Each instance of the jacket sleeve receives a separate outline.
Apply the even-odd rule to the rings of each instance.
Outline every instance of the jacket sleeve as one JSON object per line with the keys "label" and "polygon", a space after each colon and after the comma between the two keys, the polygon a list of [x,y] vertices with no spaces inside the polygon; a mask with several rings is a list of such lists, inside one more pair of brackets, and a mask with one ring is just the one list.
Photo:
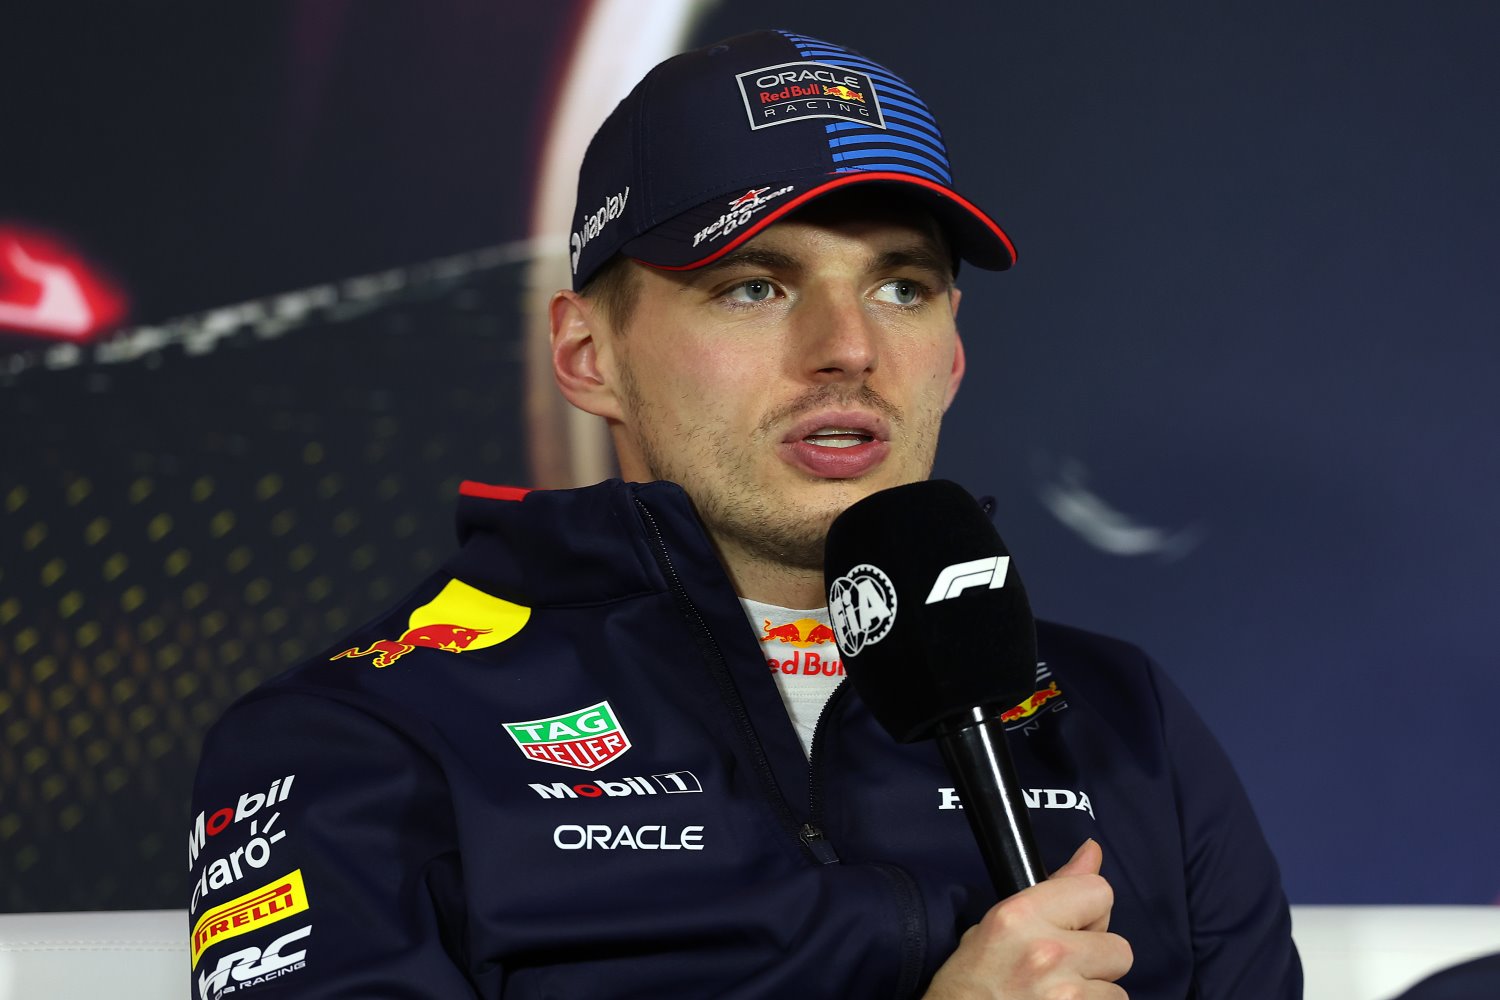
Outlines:
{"label": "jacket sleeve", "polygon": [[1303,996],[1301,964],[1291,937],[1290,914],[1278,867],[1241,783],[1223,749],[1177,687],[1153,664],[1152,672],[1172,765],[1184,854],[1195,969],[1195,997],[1208,1000],[1299,1000]]}
{"label": "jacket sleeve", "polygon": [[208,734],[201,756],[190,810],[189,855],[192,996],[197,1000],[216,1000],[222,993],[281,978],[297,997],[352,996],[470,998],[477,994],[463,972],[461,873],[451,808],[441,768],[417,743],[367,709],[325,696],[273,690],[235,704]]}

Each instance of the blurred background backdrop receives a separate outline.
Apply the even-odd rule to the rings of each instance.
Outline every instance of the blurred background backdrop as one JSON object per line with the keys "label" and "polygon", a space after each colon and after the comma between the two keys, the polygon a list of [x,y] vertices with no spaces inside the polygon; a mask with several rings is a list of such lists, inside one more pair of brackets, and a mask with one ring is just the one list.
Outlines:
{"label": "blurred background backdrop", "polygon": [[582,142],[639,74],[668,53],[755,27],[786,27],[858,48],[915,83],[946,128],[960,190],[992,211],[1019,244],[1015,270],[961,275],[970,376],[946,424],[936,473],[998,498],[998,520],[1041,615],[1132,639],[1150,650],[1189,694],[1239,766],[1297,903],[1498,903],[1500,655],[1490,635],[1500,591],[1497,316],[1500,7],[1480,2],[929,4],[570,0],[546,5],[455,0],[386,4],[26,5],[0,31],[0,419],[0,909],[39,910],[184,907],[187,792],[202,733],[229,701],[396,599],[452,547],[452,503],[459,479],[558,487],[602,474],[599,438],[555,403],[537,367],[537,301],[564,280],[574,166]]}

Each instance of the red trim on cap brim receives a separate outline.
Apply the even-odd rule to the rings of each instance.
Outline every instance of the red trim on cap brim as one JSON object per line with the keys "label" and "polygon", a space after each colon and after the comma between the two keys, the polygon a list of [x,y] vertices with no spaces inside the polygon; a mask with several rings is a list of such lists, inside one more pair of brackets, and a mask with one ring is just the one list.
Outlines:
{"label": "red trim on cap brim", "polygon": [[814,199],[840,187],[855,183],[881,181],[915,185],[935,193],[963,208],[970,215],[985,226],[1005,247],[1010,257],[1010,267],[1016,262],[1017,256],[1014,244],[999,226],[975,205],[944,185],[908,174],[882,171],[869,171],[841,175],[801,194],[774,209],[741,231],[738,235],[709,255],[693,263],[677,265],[658,264],[639,258],[640,262],[659,270],[672,271],[691,270],[708,265],[766,229],[770,225]]}
{"label": "red trim on cap brim", "polygon": [[460,485],[459,491],[462,496],[466,496],[487,499],[514,501],[522,500],[531,490],[527,488],[493,485],[474,481],[463,480]]}

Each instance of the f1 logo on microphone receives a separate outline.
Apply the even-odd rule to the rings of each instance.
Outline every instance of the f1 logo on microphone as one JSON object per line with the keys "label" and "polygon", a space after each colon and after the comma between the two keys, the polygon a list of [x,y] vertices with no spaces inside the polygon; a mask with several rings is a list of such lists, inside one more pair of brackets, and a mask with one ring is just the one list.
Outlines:
{"label": "f1 logo on microphone", "polygon": [[995,589],[1003,587],[1007,575],[1010,560],[1010,556],[993,556],[951,565],[941,571],[925,603],[930,604],[957,597],[965,590],[976,587]]}

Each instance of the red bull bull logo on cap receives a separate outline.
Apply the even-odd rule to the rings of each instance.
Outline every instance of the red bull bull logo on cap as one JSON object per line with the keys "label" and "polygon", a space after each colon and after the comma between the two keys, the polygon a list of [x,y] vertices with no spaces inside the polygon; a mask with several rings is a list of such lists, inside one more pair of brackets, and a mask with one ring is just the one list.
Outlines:
{"label": "red bull bull logo on cap", "polygon": [[485,593],[458,580],[451,580],[432,601],[415,609],[409,617],[409,628],[397,639],[379,639],[366,648],[353,647],[331,656],[331,660],[372,656],[374,667],[381,668],[391,666],[403,656],[421,646],[457,653],[485,648],[507,640],[519,632],[529,620],[531,609]]}
{"label": "red bull bull logo on cap", "polygon": [[859,101],[862,105],[865,101],[864,95],[841,85],[830,87],[826,86],[822,87],[824,96],[832,96],[847,101]]}

